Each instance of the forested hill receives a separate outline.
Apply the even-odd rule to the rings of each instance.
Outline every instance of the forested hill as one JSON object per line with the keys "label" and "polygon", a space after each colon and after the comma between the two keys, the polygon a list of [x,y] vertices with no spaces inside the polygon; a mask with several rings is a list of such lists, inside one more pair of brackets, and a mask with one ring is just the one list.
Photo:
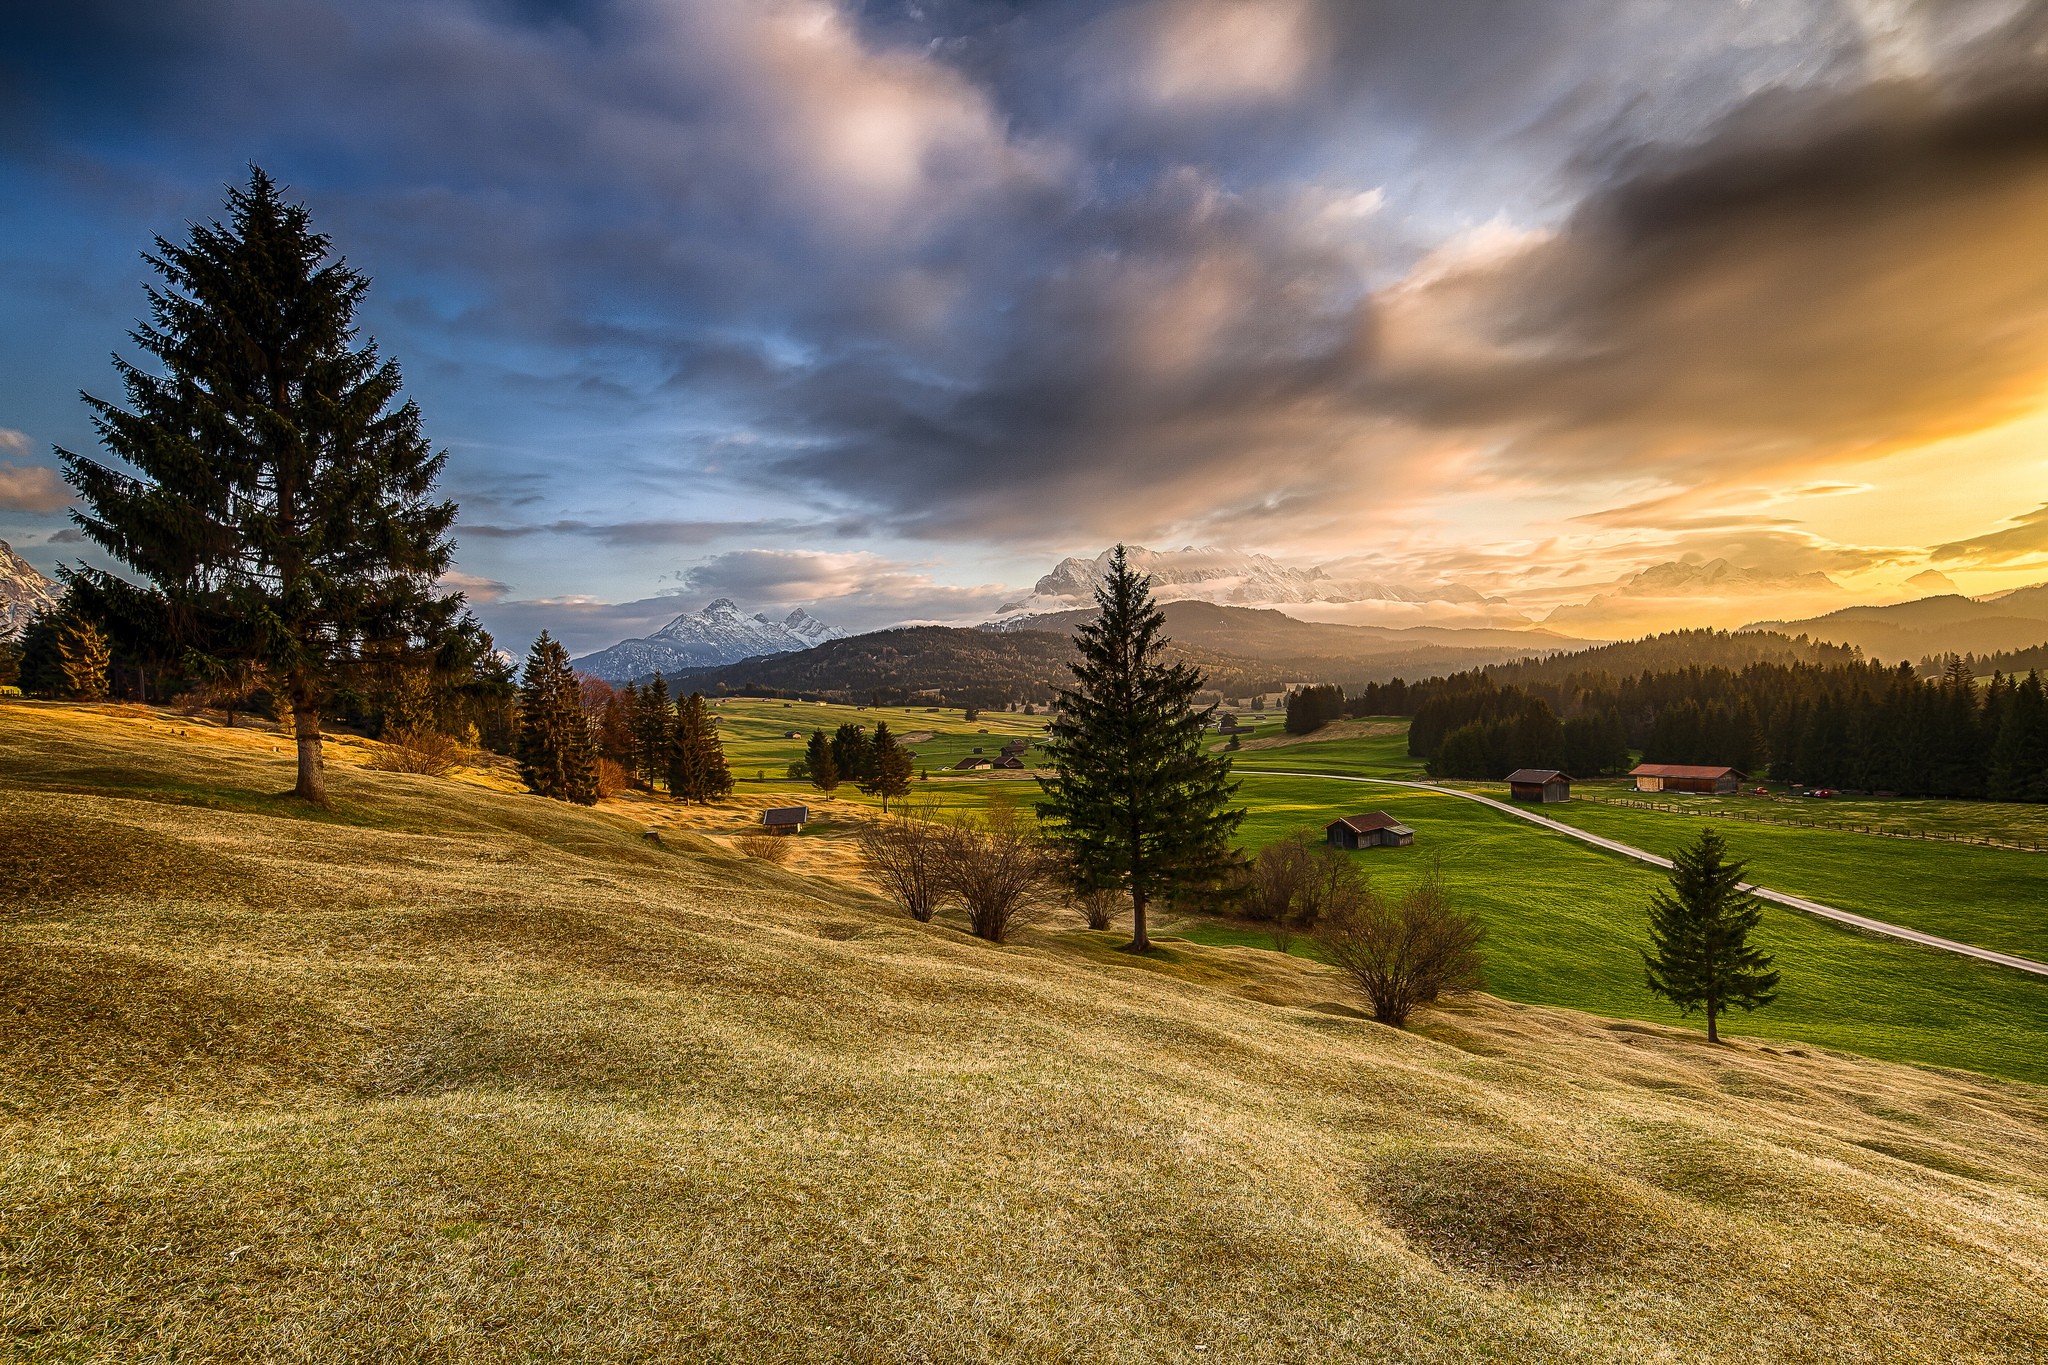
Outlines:
{"label": "forested hill", "polygon": [[1692,668],[1723,668],[1737,671],[1754,663],[1842,665],[1854,662],[1860,657],[1855,647],[1763,630],[1729,632],[1711,628],[1675,631],[1569,652],[1496,664],[1486,670],[1498,684],[1525,687],[1569,687],[1575,679],[1601,677],[1612,679],[1645,673],[1666,673]]}
{"label": "forested hill", "polygon": [[762,657],[670,676],[670,686],[683,690],[759,691],[861,701],[899,701],[932,693],[953,704],[996,706],[1012,700],[1045,704],[1070,676],[1066,666],[1073,653],[1069,636],[1027,630],[1000,634],[953,627],[924,626],[893,629],[827,642],[803,651]]}

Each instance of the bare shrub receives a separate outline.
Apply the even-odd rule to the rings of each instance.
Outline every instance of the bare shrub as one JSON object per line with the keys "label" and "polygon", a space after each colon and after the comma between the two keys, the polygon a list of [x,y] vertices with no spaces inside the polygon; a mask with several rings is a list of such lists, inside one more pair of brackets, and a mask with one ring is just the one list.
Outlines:
{"label": "bare shrub", "polygon": [[1125,900],[1124,893],[1115,889],[1091,889],[1075,893],[1074,901],[1084,914],[1088,928],[1092,930],[1108,930],[1114,927],[1115,919]]}
{"label": "bare shrub", "polygon": [[1321,844],[1313,832],[1303,831],[1268,845],[1238,874],[1236,891],[1241,914],[1266,926],[1278,951],[1289,952],[1297,933],[1312,930],[1336,902],[1352,894],[1354,885],[1363,879],[1356,865],[1339,851]]}
{"label": "bare shrub", "polygon": [[379,771],[426,775],[438,777],[445,776],[461,763],[463,756],[462,744],[453,737],[428,727],[416,726],[395,729],[389,732],[366,766]]}
{"label": "bare shrub", "polygon": [[618,795],[628,790],[632,784],[631,776],[622,764],[610,758],[600,756],[597,762],[596,791],[600,799]]}
{"label": "bare shrub", "polygon": [[1404,1028],[1411,1012],[1445,997],[1478,989],[1483,983],[1479,945],[1483,931],[1476,920],[1451,906],[1438,867],[1432,865],[1422,881],[1391,904],[1362,876],[1347,880],[1324,911],[1316,936],[1332,962],[1352,977],[1355,988],[1369,1001],[1376,1021]]}
{"label": "bare shrub", "polygon": [[1027,826],[1011,803],[994,803],[980,822],[963,815],[943,828],[944,884],[966,911],[972,933],[994,943],[1003,943],[1018,929],[1038,918],[1061,881],[1059,859]]}
{"label": "bare shrub", "polygon": [[764,831],[755,831],[736,836],[733,840],[734,846],[747,856],[778,866],[788,863],[796,852],[793,837],[771,834]]}
{"label": "bare shrub", "polygon": [[899,803],[897,813],[863,823],[855,835],[861,864],[887,894],[919,922],[929,922],[948,893],[948,829],[936,822],[930,800]]}

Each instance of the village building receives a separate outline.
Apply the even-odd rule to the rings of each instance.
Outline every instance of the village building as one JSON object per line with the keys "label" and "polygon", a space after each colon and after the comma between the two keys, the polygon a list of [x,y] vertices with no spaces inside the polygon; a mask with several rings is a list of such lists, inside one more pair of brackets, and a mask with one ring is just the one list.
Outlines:
{"label": "village building", "polygon": [[769,833],[779,835],[800,833],[808,818],[808,806],[799,805],[790,807],[774,808],[763,811],[761,823]]}
{"label": "village building", "polygon": [[1383,811],[1337,819],[1326,826],[1326,843],[1331,846],[1351,850],[1382,846],[1408,846],[1413,843],[1414,832]]}
{"label": "village building", "polygon": [[985,757],[971,756],[964,758],[954,765],[954,770],[964,770],[988,768],[992,765],[992,761]]}
{"label": "village building", "polygon": [[1559,770],[1543,769],[1518,769],[1507,776],[1512,800],[1537,803],[1556,803],[1570,800],[1571,777]]}
{"label": "village building", "polygon": [[1634,781],[1634,789],[1639,792],[1685,793],[1731,795],[1736,793],[1744,775],[1732,767],[1644,763],[1637,766],[1628,774]]}

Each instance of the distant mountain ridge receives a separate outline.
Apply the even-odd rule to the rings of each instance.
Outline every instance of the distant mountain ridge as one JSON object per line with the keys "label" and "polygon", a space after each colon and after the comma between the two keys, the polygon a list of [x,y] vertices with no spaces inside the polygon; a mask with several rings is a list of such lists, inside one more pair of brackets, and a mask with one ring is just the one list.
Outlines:
{"label": "distant mountain ridge", "polygon": [[62,585],[48,578],[22,558],[4,541],[0,541],[0,641],[17,636],[35,614],[46,607],[54,607],[63,595]]}
{"label": "distant mountain ridge", "polygon": [[621,682],[732,663],[748,658],[801,651],[845,634],[798,608],[779,621],[758,613],[749,615],[733,600],[721,597],[694,613],[683,613],[649,636],[627,640],[573,661],[577,669],[604,680]]}
{"label": "distant mountain ridge", "polygon": [[1775,631],[1859,647],[1867,656],[1891,662],[1912,662],[1933,654],[1989,654],[2027,649],[2048,642],[2048,582],[1978,598],[1947,593],[1884,606],[1852,606],[1807,619],[1758,621],[1744,629]]}
{"label": "distant mountain ridge", "polygon": [[[1263,554],[1212,547],[1186,546],[1177,551],[1156,551],[1137,545],[1125,548],[1132,566],[1152,579],[1154,598],[1160,601],[1197,600],[1237,606],[1378,601],[1410,603],[1441,602],[1476,606],[1492,600],[1472,588],[1456,584],[1425,588],[1332,574],[1326,567],[1294,568]],[[1084,606],[1105,579],[1113,550],[1106,550],[1092,558],[1068,557],[1036,582],[1031,595],[1003,604],[1000,613],[1040,613]]]}
{"label": "distant mountain ridge", "polygon": [[[834,640],[813,648],[694,671],[679,681],[694,688],[758,688],[859,701],[941,697],[954,704],[996,705],[1009,700],[1047,703],[1059,688],[1071,685],[1072,627],[1093,612],[1078,610],[1038,617],[1021,628],[1005,623],[974,629],[936,626],[902,627]],[[1229,696],[1275,691],[1293,682],[1360,683],[1459,671],[1586,646],[1590,643],[1542,631],[1440,627],[1373,627],[1306,622],[1274,611],[1182,599],[1162,604],[1170,653],[1204,671],[1210,686]]]}

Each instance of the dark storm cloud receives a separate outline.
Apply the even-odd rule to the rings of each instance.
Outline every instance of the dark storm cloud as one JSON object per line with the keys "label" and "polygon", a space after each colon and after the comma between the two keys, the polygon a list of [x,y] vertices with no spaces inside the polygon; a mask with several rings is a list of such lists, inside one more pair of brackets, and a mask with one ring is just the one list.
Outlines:
{"label": "dark storm cloud", "polygon": [[566,519],[545,523],[508,525],[460,523],[456,533],[458,539],[514,540],[543,536],[584,536],[614,547],[671,546],[699,546],[722,540],[779,535],[818,530],[817,525],[788,520],[726,521],[650,520],[603,523]]}

